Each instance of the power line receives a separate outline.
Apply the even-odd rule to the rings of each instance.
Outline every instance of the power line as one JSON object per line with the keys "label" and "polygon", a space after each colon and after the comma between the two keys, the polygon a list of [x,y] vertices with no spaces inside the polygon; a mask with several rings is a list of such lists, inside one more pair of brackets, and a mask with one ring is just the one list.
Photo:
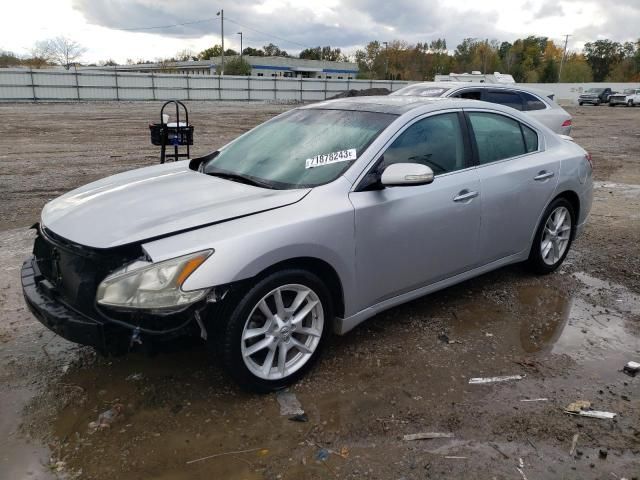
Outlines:
{"label": "power line", "polygon": [[135,31],[148,30],[170,28],[175,27],[195,24],[207,22],[217,20],[214,16],[213,18],[209,18],[201,20],[191,21],[180,23],[167,25],[151,26],[146,27],[126,28],[120,28],[117,30],[131,31]]}
{"label": "power line", "polygon": [[305,48],[309,48],[309,46],[280,37],[271,33],[268,33],[240,23],[226,16],[226,20],[231,22],[239,26],[263,35],[277,39],[287,43],[299,46]]}
{"label": "power line", "polygon": [[[127,31],[140,31],[162,29],[171,28],[202,23],[218,20],[216,16],[212,18],[210,18],[199,20],[189,21],[173,24],[152,26],[128,28],[118,28],[118,30]],[[272,33],[266,32],[236,21],[228,17],[224,19],[233,23],[239,26],[265,36],[269,38],[273,38],[289,44],[298,46],[304,48],[313,48],[311,47],[279,36]]]}

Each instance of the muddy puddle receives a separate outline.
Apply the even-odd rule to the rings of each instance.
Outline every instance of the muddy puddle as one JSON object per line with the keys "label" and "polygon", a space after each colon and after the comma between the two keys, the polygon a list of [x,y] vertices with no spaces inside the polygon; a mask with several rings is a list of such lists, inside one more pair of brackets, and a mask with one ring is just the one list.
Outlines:
{"label": "muddy puddle", "polygon": [[[391,478],[401,472],[407,478],[437,478],[441,472],[462,474],[472,468],[480,473],[512,476],[521,457],[529,474],[565,475],[569,478],[595,478],[602,468],[629,474],[638,464],[638,382],[620,372],[622,365],[640,353],[637,332],[640,298],[624,288],[582,273],[558,275],[538,280],[515,268],[494,273],[382,314],[346,337],[336,338],[313,373],[290,390],[301,403],[308,420],[300,423],[281,415],[276,395],[252,396],[237,389],[209,359],[209,353],[198,344],[152,357],[137,355],[113,359],[97,358],[86,348],[76,355],[68,369],[32,407],[35,417],[54,426],[50,440],[54,461],[66,476],[83,478],[240,478]],[[599,409],[618,413],[614,421],[576,419],[563,413],[562,406],[586,397]],[[87,426],[117,404],[123,409],[111,426],[94,432]],[[523,379],[502,384],[468,385],[471,377],[522,375]],[[422,432],[451,432],[453,438],[406,442],[403,435]],[[579,458],[567,454],[574,433],[581,434]],[[599,453],[602,444],[610,454],[603,460]]]}

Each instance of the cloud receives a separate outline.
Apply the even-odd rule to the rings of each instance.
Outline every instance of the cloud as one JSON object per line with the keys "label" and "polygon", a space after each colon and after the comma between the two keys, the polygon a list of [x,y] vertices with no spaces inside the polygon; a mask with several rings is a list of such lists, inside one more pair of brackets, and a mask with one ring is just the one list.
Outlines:
{"label": "cloud", "polygon": [[[604,36],[619,41],[637,38],[640,21],[640,0],[617,0],[615,7],[607,0],[513,0],[506,5],[504,1],[488,0],[470,6],[468,2],[443,2],[436,0],[309,0],[302,2],[291,0],[236,0],[225,6],[225,38],[230,39],[238,31],[243,31],[246,46],[260,47],[272,41],[288,51],[296,52],[307,46],[330,45],[348,50],[361,46],[372,40],[388,41],[396,39],[410,42],[428,42],[440,37],[446,39],[451,50],[466,37],[508,40],[530,35],[548,36],[555,39],[566,33],[573,33],[572,42],[580,43]],[[118,30],[150,26],[165,26],[143,32],[165,37],[169,43],[172,38],[187,41],[209,35],[220,36],[220,21],[210,0],[192,0],[180,3],[170,0],[113,0],[107,3],[88,0],[72,0],[73,8],[84,16],[88,23]],[[167,26],[194,20],[207,20],[173,27]]]}
{"label": "cloud", "polygon": [[542,5],[535,15],[535,19],[540,19],[548,17],[559,16],[564,16],[565,14],[561,4],[556,1],[548,0]]}

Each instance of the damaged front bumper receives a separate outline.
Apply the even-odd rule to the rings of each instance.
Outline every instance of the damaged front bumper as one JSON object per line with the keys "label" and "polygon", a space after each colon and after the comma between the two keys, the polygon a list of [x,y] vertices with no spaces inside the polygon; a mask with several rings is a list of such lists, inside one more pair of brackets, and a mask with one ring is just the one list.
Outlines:
{"label": "damaged front bumper", "polygon": [[94,316],[83,313],[64,302],[56,293],[56,288],[41,273],[33,256],[24,262],[21,272],[21,283],[26,304],[35,317],[45,326],[62,337],[72,342],[93,347],[103,354],[119,355],[134,350],[148,350],[153,346],[181,337],[203,335],[203,323],[197,320],[204,316],[205,302],[194,305],[183,311],[156,316],[151,313],[103,312],[96,310]]}

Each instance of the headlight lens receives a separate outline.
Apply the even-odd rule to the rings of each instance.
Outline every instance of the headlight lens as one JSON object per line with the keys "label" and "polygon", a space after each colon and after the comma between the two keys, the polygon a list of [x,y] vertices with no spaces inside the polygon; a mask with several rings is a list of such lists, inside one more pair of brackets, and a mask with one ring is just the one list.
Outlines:
{"label": "headlight lens", "polygon": [[121,270],[112,274],[103,280],[97,289],[97,302],[101,305],[124,308],[147,309],[157,309],[168,308],[186,305],[199,300],[205,296],[209,289],[205,289],[190,291],[183,291],[181,287],[188,277],[212,254],[214,250],[208,250],[157,263],[135,262]]}

